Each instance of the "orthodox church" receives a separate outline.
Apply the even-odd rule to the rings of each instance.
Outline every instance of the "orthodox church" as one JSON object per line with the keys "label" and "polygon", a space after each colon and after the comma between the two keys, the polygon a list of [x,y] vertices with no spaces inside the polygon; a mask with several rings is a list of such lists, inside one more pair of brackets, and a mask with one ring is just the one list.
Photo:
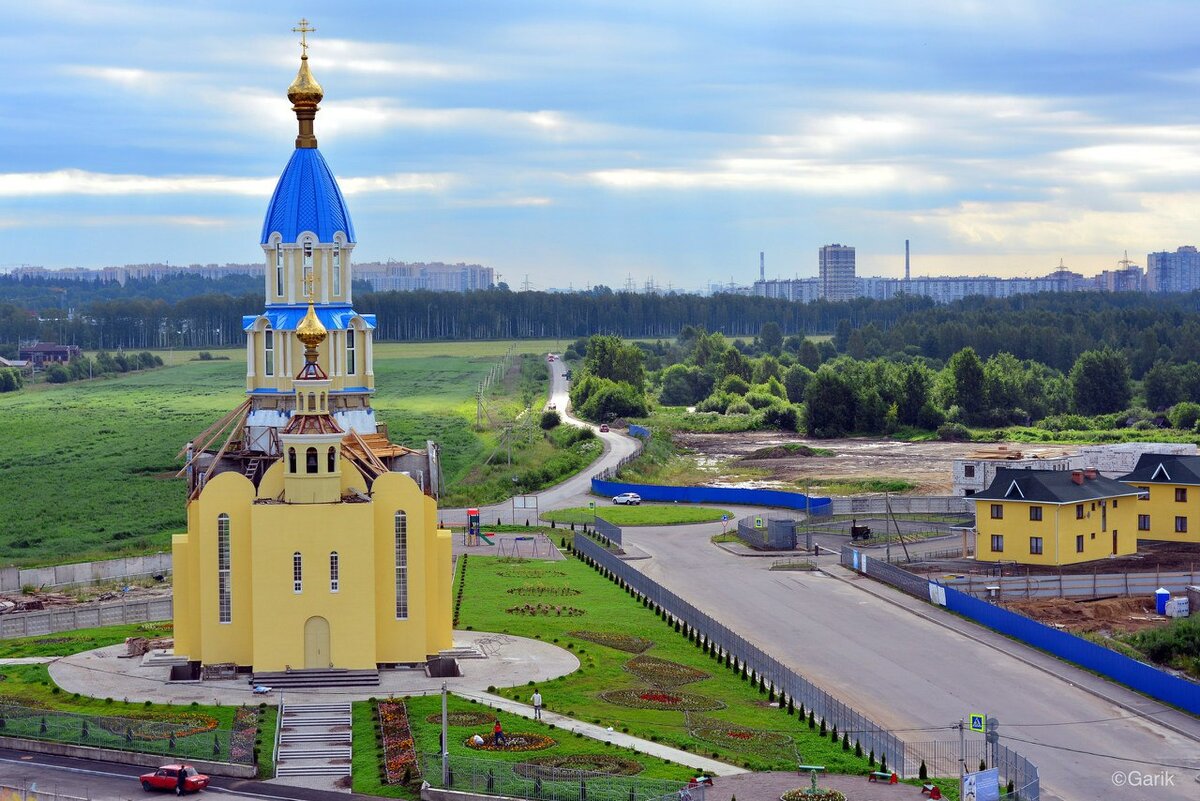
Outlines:
{"label": "orthodox church", "polygon": [[451,539],[436,523],[436,448],[418,452],[390,443],[372,408],[374,315],[357,313],[352,306],[351,256],[356,240],[349,212],[334,175],[318,149],[313,124],[324,92],[309,70],[306,39],[300,69],[287,94],[300,125],[294,151],[274,191],[263,224],[265,311],[245,318],[248,400],[185,447],[188,533],[173,536],[175,655],[185,656],[196,674],[202,665],[227,665],[256,673],[336,668],[357,671],[424,663],[451,647]]}

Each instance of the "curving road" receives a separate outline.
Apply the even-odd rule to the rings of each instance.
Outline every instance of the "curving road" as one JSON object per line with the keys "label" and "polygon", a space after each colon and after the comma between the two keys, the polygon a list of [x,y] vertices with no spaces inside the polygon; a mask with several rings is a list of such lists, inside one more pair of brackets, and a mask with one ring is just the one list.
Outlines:
{"label": "curving road", "polygon": [[[827,573],[770,572],[771,559],[737,557],[706,542],[719,529],[716,525],[624,529],[622,540],[652,557],[628,563],[765,649],[832,694],[890,729],[917,729],[902,736],[909,741],[957,739],[957,732],[944,729],[974,711],[998,717],[1002,736],[1012,738],[1005,743],[1039,765],[1043,800],[1095,801],[1196,801],[1200,796],[1200,721],[1185,715],[867,579],[860,578],[825,558]],[[1113,776],[1118,770],[1128,776],[1171,775],[1170,786],[1136,787],[1116,785]],[[1159,719],[1192,734],[1190,738],[1157,723]],[[1096,695],[1095,691],[1137,709],[1137,713]]]}

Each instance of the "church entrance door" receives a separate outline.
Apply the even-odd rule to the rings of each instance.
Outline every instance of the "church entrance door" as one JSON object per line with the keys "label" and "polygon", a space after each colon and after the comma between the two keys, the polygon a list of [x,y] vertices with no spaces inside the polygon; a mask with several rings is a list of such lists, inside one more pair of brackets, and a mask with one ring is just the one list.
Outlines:
{"label": "church entrance door", "polygon": [[306,621],[304,630],[305,640],[305,669],[326,669],[332,666],[330,647],[330,638],[329,623],[324,617],[314,616]]}

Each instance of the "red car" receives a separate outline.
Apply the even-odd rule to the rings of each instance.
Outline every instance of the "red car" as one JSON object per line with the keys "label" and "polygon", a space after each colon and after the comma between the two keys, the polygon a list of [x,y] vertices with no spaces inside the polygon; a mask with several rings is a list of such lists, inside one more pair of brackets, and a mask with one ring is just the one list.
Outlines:
{"label": "red car", "polygon": [[200,773],[193,767],[189,765],[172,764],[163,766],[153,772],[140,775],[140,781],[145,791],[162,790],[175,791],[178,784],[178,778],[181,770],[184,775],[184,792],[197,792],[207,787],[210,780],[208,776]]}

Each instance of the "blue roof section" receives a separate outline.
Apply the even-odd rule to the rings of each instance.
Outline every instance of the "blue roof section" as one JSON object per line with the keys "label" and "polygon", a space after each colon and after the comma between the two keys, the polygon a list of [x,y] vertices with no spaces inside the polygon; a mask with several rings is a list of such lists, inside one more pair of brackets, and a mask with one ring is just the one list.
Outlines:
{"label": "blue roof section", "polygon": [[[304,317],[308,308],[307,304],[295,306],[271,305],[260,315],[243,315],[243,330],[250,330],[256,321],[264,316],[274,330],[294,331]],[[372,330],[376,327],[376,314],[359,314],[349,305],[317,305],[313,308],[319,320],[327,330],[346,330],[354,317],[361,317],[366,324],[367,329]]]}
{"label": "blue roof section", "polygon": [[342,232],[350,243],[356,242],[352,222],[343,196],[327,163],[317,148],[296,148],[280,178],[267,210],[261,236],[261,244],[268,244],[272,233],[279,233],[284,242],[295,243],[301,232],[313,231],[322,243],[332,242],[335,233]]}

